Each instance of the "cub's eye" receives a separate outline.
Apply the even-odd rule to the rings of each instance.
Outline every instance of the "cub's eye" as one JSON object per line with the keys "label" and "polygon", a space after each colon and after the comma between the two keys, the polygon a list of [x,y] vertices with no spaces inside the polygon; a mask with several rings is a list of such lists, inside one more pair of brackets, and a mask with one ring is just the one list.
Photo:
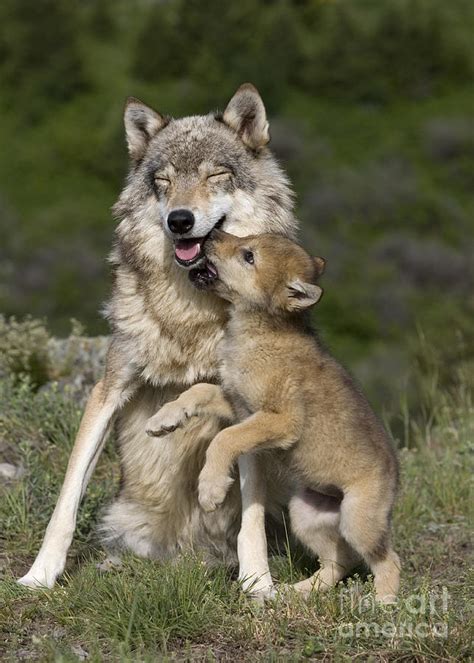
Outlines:
{"label": "cub's eye", "polygon": [[170,180],[168,178],[156,175],[155,175],[154,179],[156,184],[159,185],[163,186],[167,186],[170,184]]}
{"label": "cub's eye", "polygon": [[207,179],[212,182],[215,182],[228,179],[230,178],[231,174],[229,171],[219,171],[208,176]]}
{"label": "cub's eye", "polygon": [[248,250],[244,250],[243,255],[244,260],[249,264],[254,264],[254,255],[252,251]]}

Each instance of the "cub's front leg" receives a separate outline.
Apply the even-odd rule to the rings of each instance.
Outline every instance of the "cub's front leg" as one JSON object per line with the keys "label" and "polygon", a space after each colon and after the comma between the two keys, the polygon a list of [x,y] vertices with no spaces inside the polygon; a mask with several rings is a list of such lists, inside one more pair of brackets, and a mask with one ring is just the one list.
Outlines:
{"label": "cub's front leg", "polygon": [[147,421],[146,431],[149,436],[156,437],[162,437],[183,426],[189,418],[196,416],[209,415],[228,422],[232,421],[234,417],[232,409],[229,403],[225,398],[221,388],[217,385],[205,383],[197,383],[184,392],[175,400],[167,403],[154,415]]}
{"label": "cub's front leg", "polygon": [[293,417],[284,412],[278,413],[258,411],[240,423],[229,427],[218,433],[209,446],[206,455],[206,462],[199,478],[198,492],[200,505],[206,511],[213,511],[222,503],[233,480],[230,474],[231,467],[240,455],[264,448],[288,448],[295,443],[299,436],[297,429],[298,421]]}

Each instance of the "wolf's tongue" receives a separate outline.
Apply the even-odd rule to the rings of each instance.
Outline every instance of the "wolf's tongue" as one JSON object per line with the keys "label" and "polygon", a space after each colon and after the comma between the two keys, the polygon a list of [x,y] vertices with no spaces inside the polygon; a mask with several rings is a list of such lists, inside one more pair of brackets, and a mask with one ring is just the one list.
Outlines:
{"label": "wolf's tongue", "polygon": [[183,261],[189,261],[193,260],[200,254],[201,248],[200,242],[193,239],[187,240],[178,240],[175,245],[175,254],[177,258]]}

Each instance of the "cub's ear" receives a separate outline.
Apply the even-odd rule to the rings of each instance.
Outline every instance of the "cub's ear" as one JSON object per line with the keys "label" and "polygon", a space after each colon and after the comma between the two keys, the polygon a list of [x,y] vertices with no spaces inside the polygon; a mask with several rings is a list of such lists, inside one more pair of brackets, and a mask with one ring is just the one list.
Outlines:
{"label": "cub's ear", "polygon": [[298,279],[296,279],[287,284],[287,309],[290,311],[298,311],[306,309],[312,306],[318,302],[323,294],[323,290],[320,286],[304,282]]}
{"label": "cub's ear", "polygon": [[270,141],[269,127],[263,102],[256,88],[250,83],[242,84],[229,102],[223,114],[223,121],[232,129],[238,133],[244,143],[253,150],[258,150],[264,147]]}
{"label": "cub's ear", "polygon": [[134,97],[129,97],[126,102],[124,114],[124,123],[128,148],[131,159],[138,160],[143,157],[150,139],[161,129],[166,125],[167,121],[164,117]]}
{"label": "cub's ear", "polygon": [[316,270],[316,274],[318,278],[320,276],[324,273],[326,265],[326,261],[324,258],[317,256],[318,257],[313,257],[313,262],[315,266]]}

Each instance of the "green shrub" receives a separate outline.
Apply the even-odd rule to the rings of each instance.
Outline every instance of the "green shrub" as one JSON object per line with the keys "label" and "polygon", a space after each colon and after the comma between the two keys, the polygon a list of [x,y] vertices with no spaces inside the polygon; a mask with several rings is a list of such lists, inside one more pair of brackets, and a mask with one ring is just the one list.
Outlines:
{"label": "green shrub", "polygon": [[429,0],[388,0],[375,6],[372,2],[348,2],[344,0],[336,0],[322,7],[306,34],[306,55],[302,68],[302,81],[313,92],[365,102],[386,103],[403,97],[416,98],[431,96],[445,87],[461,82],[469,83],[474,71],[474,48],[468,28],[474,17],[471,3],[461,0],[451,3]]}
{"label": "green shrub", "polygon": [[12,373],[16,375],[23,374],[29,375],[35,384],[40,385],[48,380],[48,360],[47,345],[50,337],[43,321],[27,317],[22,321],[18,321],[13,317],[7,319],[0,314],[0,372],[7,373]]}

